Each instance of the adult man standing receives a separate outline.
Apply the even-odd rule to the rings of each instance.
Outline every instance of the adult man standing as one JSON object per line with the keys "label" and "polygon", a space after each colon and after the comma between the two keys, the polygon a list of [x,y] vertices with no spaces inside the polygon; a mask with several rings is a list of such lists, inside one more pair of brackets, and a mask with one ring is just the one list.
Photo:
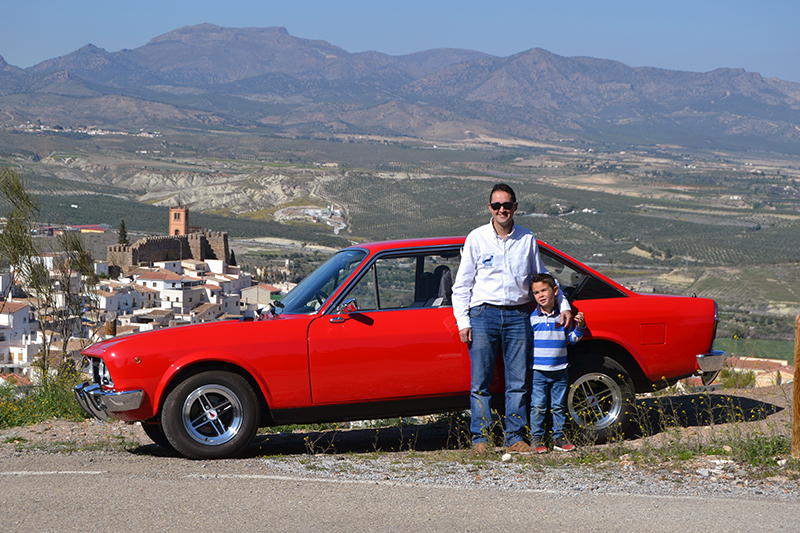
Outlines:
{"label": "adult man standing", "polygon": [[[531,353],[531,331],[527,307],[532,274],[547,272],[540,256],[536,239],[532,232],[515,224],[513,218],[518,206],[513,188],[505,184],[495,184],[490,194],[489,208],[493,218],[489,223],[472,231],[466,239],[452,295],[452,302],[461,340],[469,345],[471,364],[471,430],[473,453],[484,456],[488,448],[488,433],[491,422],[490,387],[499,347],[502,348],[505,384],[505,399],[504,442],[508,452],[530,453],[531,449],[523,440],[527,417],[527,375]],[[561,298],[558,303],[563,324],[568,328],[572,321],[571,309],[566,299]]]}

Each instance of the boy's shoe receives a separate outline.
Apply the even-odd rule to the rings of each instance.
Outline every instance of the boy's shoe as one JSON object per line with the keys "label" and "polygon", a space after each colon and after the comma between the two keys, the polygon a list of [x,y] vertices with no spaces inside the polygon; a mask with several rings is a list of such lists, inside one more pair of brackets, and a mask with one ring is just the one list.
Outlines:
{"label": "boy's shoe", "polygon": [[548,452],[548,448],[540,441],[538,440],[534,440],[531,444],[531,448],[538,454],[543,454]]}
{"label": "boy's shoe", "polygon": [[554,449],[559,451],[566,452],[572,452],[576,450],[576,446],[572,444],[563,437],[560,437],[554,441]]}
{"label": "boy's shoe", "polygon": [[531,447],[523,441],[521,440],[506,448],[506,453],[513,453],[528,454],[532,453]]}
{"label": "boy's shoe", "polygon": [[485,442],[480,442],[473,444],[472,449],[472,454],[479,457],[486,456],[488,449],[488,444]]}

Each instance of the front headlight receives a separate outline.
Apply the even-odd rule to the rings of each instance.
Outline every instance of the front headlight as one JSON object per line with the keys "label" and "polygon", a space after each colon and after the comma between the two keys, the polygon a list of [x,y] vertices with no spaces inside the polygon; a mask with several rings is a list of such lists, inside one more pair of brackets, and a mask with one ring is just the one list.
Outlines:
{"label": "front headlight", "polygon": [[98,369],[99,384],[103,387],[113,388],[114,384],[109,371],[103,360],[101,359]]}

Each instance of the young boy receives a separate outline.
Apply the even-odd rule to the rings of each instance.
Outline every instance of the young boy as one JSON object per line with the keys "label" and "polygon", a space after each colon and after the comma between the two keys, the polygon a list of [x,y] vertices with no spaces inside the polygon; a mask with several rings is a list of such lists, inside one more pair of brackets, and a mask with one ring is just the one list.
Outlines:
{"label": "young boy", "polygon": [[533,370],[530,419],[532,438],[531,446],[536,453],[545,453],[549,450],[542,442],[545,431],[544,424],[549,402],[553,417],[553,439],[554,449],[567,452],[573,451],[577,448],[565,438],[563,431],[565,423],[568,382],[567,359],[567,344],[576,344],[585,332],[585,323],[583,313],[578,313],[575,317],[576,328],[566,331],[560,322],[559,311],[555,306],[556,299],[559,289],[553,277],[548,274],[536,274],[532,276],[531,290],[538,307],[530,316],[533,338]]}

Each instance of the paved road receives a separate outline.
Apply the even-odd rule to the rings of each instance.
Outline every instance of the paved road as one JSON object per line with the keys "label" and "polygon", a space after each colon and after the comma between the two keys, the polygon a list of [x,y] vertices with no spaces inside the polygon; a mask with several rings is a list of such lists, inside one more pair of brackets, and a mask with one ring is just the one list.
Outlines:
{"label": "paved road", "polygon": [[551,491],[520,491],[438,485],[434,486],[386,481],[341,480],[287,474],[255,459],[202,462],[148,455],[102,452],[74,455],[26,453],[0,459],[3,512],[0,527],[1,532],[31,532],[224,531],[389,531],[406,532],[431,531],[643,531],[797,531],[800,502],[742,498],[703,498],[618,494],[587,494]]}

